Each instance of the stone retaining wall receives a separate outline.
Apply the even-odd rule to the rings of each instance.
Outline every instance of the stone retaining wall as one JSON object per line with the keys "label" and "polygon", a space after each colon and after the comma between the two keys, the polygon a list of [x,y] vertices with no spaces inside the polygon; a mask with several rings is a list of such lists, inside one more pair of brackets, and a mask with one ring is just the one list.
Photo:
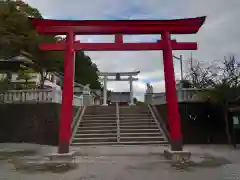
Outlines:
{"label": "stone retaining wall", "polygon": [[[51,145],[58,145],[58,137],[59,123],[60,111],[61,105],[56,103],[42,103],[40,104],[0,104],[0,143],[5,142],[23,142],[40,144]],[[77,107],[73,107],[73,118],[77,111]]]}
{"label": "stone retaining wall", "polygon": [[[181,125],[183,137],[184,144],[227,144],[227,137],[225,128],[226,126],[225,124],[223,111],[220,106],[211,104],[193,102],[195,103],[179,103],[179,109],[181,116]],[[162,118],[168,127],[167,118],[167,104],[163,105],[158,105],[156,106]],[[230,130],[231,132],[231,126],[229,126]]]}

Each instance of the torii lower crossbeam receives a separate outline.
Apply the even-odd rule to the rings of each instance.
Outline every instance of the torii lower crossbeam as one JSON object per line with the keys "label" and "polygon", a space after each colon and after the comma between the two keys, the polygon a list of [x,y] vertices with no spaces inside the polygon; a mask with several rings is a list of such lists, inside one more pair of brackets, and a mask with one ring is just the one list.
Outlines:
{"label": "torii lower crossbeam", "polygon": [[[77,51],[81,50],[92,51],[135,51],[154,50],[163,50],[165,46],[165,42],[161,41],[156,42],[158,43],[86,43],[74,42],[73,47],[73,49]],[[197,48],[197,43],[183,43],[172,40],[171,42],[172,50],[196,50]],[[42,44],[40,47],[41,50],[43,50],[64,51],[66,49],[66,45],[65,41],[55,44]]]}

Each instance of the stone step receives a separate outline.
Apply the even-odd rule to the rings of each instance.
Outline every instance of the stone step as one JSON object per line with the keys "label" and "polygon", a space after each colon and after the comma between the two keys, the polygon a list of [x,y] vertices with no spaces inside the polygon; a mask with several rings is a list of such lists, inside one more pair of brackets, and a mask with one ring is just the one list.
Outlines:
{"label": "stone step", "polygon": [[75,138],[73,139],[73,143],[77,143],[77,142],[81,143],[82,142],[117,142],[117,137],[93,137],[93,138],[91,137],[89,138]]}
{"label": "stone step", "polygon": [[89,114],[84,114],[84,117],[98,117],[105,116],[112,117],[116,117],[116,112],[112,114],[97,114],[93,115]]}
{"label": "stone step", "polygon": [[125,105],[127,106],[119,106],[120,109],[133,110],[148,110],[148,106],[129,106]]}
{"label": "stone step", "polygon": [[111,108],[107,107],[108,108],[104,107],[98,107],[94,109],[89,109],[89,107],[88,107],[85,112],[85,114],[90,115],[95,115],[110,114],[115,114],[116,112],[116,108],[114,107],[109,107]]}
{"label": "stone step", "polygon": [[79,130],[78,128],[77,133],[80,134],[103,134],[107,133],[105,134],[110,133],[117,133],[117,129],[115,128],[111,129],[106,129],[108,130],[104,129],[93,129],[87,130],[81,129]]}
{"label": "stone step", "polygon": [[115,129],[118,127],[114,126],[106,126],[100,125],[102,126],[85,126],[81,127],[83,126],[78,127],[78,130],[81,130],[79,131],[84,130],[96,130],[105,129],[106,130],[111,129]]}
{"label": "stone step", "polygon": [[130,119],[134,120],[138,120],[136,119],[143,120],[141,119],[146,120],[150,120],[154,118],[150,117],[140,117],[142,116],[136,117],[121,117],[120,115],[119,119],[124,119],[122,120],[127,119],[132,120]]}
{"label": "stone step", "polygon": [[123,126],[130,126],[128,125],[133,126],[137,126],[140,125],[138,126],[144,125],[146,125],[155,126],[153,125],[157,126],[155,122],[151,121],[135,121],[133,122],[134,121],[130,122],[126,121],[128,122],[120,121],[120,125]]}
{"label": "stone step", "polygon": [[154,128],[148,129],[150,128],[142,129],[136,129],[131,128],[127,129],[120,129],[121,134],[126,133],[160,133],[160,130],[158,128]]}
{"label": "stone step", "polygon": [[134,141],[130,142],[96,142],[98,143],[94,142],[96,143],[91,142],[85,143],[72,143],[72,146],[88,146],[97,145],[95,146],[100,145],[98,146],[103,145],[147,145],[156,144],[167,145],[170,143],[167,141]]}
{"label": "stone step", "polygon": [[136,111],[138,110],[134,111],[124,111],[126,110],[122,111],[124,110],[119,110],[119,114],[122,115],[126,115],[137,114],[141,115],[142,113],[143,115],[150,114],[149,111]]}
{"label": "stone step", "polygon": [[100,145],[116,145],[119,143],[115,142],[84,142],[86,143],[78,142],[74,142],[70,145],[75,146],[90,146],[97,145],[95,146]]}
{"label": "stone step", "polygon": [[[116,133],[117,131],[116,127],[111,129],[78,129],[77,132],[79,134],[95,134],[112,133]],[[121,134],[126,133],[143,133],[141,134],[146,133],[160,133],[160,130],[156,128],[148,129],[150,128],[146,129],[135,129],[132,128],[128,129],[120,129]]]}
{"label": "stone step", "polygon": [[98,122],[94,121],[84,121],[80,123],[81,128],[82,127],[95,126],[101,126],[103,125],[110,126],[108,125],[112,126],[116,126],[116,124],[117,126],[116,121],[108,122],[96,121]]}
{"label": "stone step", "polygon": [[120,132],[120,137],[142,137],[140,136],[146,137],[159,136],[157,137],[162,136],[162,132],[161,134],[159,130],[159,132],[149,133],[141,133],[143,132],[139,133],[122,133],[120,130],[121,134]]}
{"label": "stone step", "polygon": [[130,136],[132,137],[124,137],[120,136],[120,140],[121,142],[136,141],[163,141],[166,139],[162,136],[151,136],[141,137],[142,136],[134,137]]}
{"label": "stone step", "polygon": [[127,114],[119,113],[120,116],[126,116],[130,117],[135,116],[153,116],[149,113],[143,113],[131,114]]}
{"label": "stone step", "polygon": [[116,114],[115,117],[107,116],[96,116],[92,117],[88,116],[83,116],[83,119],[90,120],[88,119],[93,120],[91,119],[98,120],[116,120],[117,116],[116,118]]}
{"label": "stone step", "polygon": [[117,144],[122,145],[147,145],[156,144],[167,145],[170,143],[167,141],[158,141],[153,140],[151,141],[122,141]]}
{"label": "stone step", "polygon": [[121,122],[146,122],[144,121],[151,122],[155,122],[154,119],[120,119]]}
{"label": "stone step", "polygon": [[80,122],[82,123],[83,122],[94,122],[99,123],[104,122],[108,123],[106,122],[116,122],[116,119],[107,119],[103,120],[95,119],[84,119]]}
{"label": "stone step", "polygon": [[119,111],[120,114],[150,114],[149,111],[149,109],[141,109],[129,108],[131,109],[127,108],[120,108]]}
{"label": "stone step", "polygon": [[102,133],[98,134],[100,133],[91,134],[87,134],[77,133],[74,138],[90,138],[103,137],[107,137],[105,138],[112,137],[117,137],[117,133],[116,132],[114,133]]}
{"label": "stone step", "polygon": [[85,112],[84,114],[87,116],[106,116],[104,115],[108,116],[112,116],[112,114],[116,114],[116,110],[112,111],[108,111],[106,112],[99,110],[99,112]]}
{"label": "stone step", "polygon": [[90,116],[109,116],[109,114],[116,114],[116,111],[112,112],[104,113],[99,112],[93,113],[86,113],[83,115]]}
{"label": "stone step", "polygon": [[149,124],[147,125],[120,125],[120,128],[123,129],[149,129],[153,128],[154,129],[158,129],[157,125],[155,124],[151,124],[153,125]]}
{"label": "stone step", "polygon": [[116,119],[112,120],[106,119],[106,120],[92,119],[84,119],[80,122],[82,123],[83,122],[96,123],[109,123],[116,122]]}

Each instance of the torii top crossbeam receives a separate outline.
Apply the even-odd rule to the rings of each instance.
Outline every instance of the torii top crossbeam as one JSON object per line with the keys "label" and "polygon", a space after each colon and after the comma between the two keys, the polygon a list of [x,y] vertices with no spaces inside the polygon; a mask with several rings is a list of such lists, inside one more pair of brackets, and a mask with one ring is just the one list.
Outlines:
{"label": "torii top crossbeam", "polygon": [[124,76],[135,76],[139,74],[140,72],[141,71],[138,71],[134,72],[117,72],[119,73],[113,72],[102,72],[98,73],[100,77],[101,76],[115,76],[116,78],[117,75]]}
{"label": "torii top crossbeam", "polygon": [[83,21],[53,20],[49,19],[45,20],[41,19],[32,19],[33,24],[37,27],[37,31],[41,33],[52,34],[57,35],[62,34],[66,34],[66,28],[71,31],[75,32],[75,34],[87,35],[91,35],[98,34],[96,35],[107,34],[158,34],[164,31],[167,31],[172,34],[188,34],[197,33],[199,29],[204,22],[206,17],[198,17],[196,18],[165,20],[81,20]]}
{"label": "torii top crossbeam", "polygon": [[[30,19],[38,32],[44,34],[59,35],[63,35],[67,34],[71,32],[77,35],[115,35],[115,43],[85,43],[77,41],[73,41],[73,46],[74,50],[99,51],[124,51],[155,50],[159,50],[165,48],[165,44],[162,40],[152,43],[123,43],[123,35],[144,34],[162,34],[163,32],[167,32],[171,34],[193,34],[197,33],[200,28],[205,21],[205,17],[199,17],[195,18],[184,19],[170,20],[84,20],[76,21],[62,20],[40,19]],[[178,42],[175,40],[171,40],[172,50],[197,50],[197,44],[189,42]],[[65,42],[60,42],[55,44],[42,44],[40,47],[41,50],[50,50],[61,51],[66,49],[66,46]]]}

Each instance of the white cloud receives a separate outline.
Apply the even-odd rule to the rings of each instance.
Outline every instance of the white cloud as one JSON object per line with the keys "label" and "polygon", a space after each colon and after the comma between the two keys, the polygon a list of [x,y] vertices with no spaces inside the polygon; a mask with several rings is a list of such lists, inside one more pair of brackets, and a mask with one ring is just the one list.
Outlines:
{"label": "white cloud", "polygon": [[[48,18],[67,19],[107,19],[111,18],[130,19],[153,19],[193,17],[207,15],[207,20],[197,35],[186,35],[172,36],[179,41],[197,41],[199,45],[199,50],[193,53],[193,57],[202,61],[211,61],[217,59],[221,59],[225,54],[233,53],[240,56],[240,38],[239,34],[240,30],[240,0],[177,0],[124,0],[89,0],[85,1],[73,0],[69,1],[59,0],[43,0],[39,1],[33,0],[24,0],[31,5],[39,9],[44,16]],[[164,91],[162,53],[155,51],[153,52],[148,51],[144,52],[86,52],[98,66],[101,71],[131,71],[140,70],[139,81],[134,83],[135,94],[142,99],[145,88],[144,82],[154,80],[153,85],[155,92]],[[85,36],[80,38],[82,41],[95,42],[113,41],[113,36],[108,36],[102,37],[98,36],[90,37]],[[124,39],[127,41],[150,41],[158,36],[131,36]],[[120,91],[128,90],[128,84],[110,82],[109,87],[115,90]],[[186,62],[190,55],[190,52],[184,51],[173,52],[177,55],[183,54]],[[175,59],[175,72],[178,79],[180,74],[179,62]]]}

